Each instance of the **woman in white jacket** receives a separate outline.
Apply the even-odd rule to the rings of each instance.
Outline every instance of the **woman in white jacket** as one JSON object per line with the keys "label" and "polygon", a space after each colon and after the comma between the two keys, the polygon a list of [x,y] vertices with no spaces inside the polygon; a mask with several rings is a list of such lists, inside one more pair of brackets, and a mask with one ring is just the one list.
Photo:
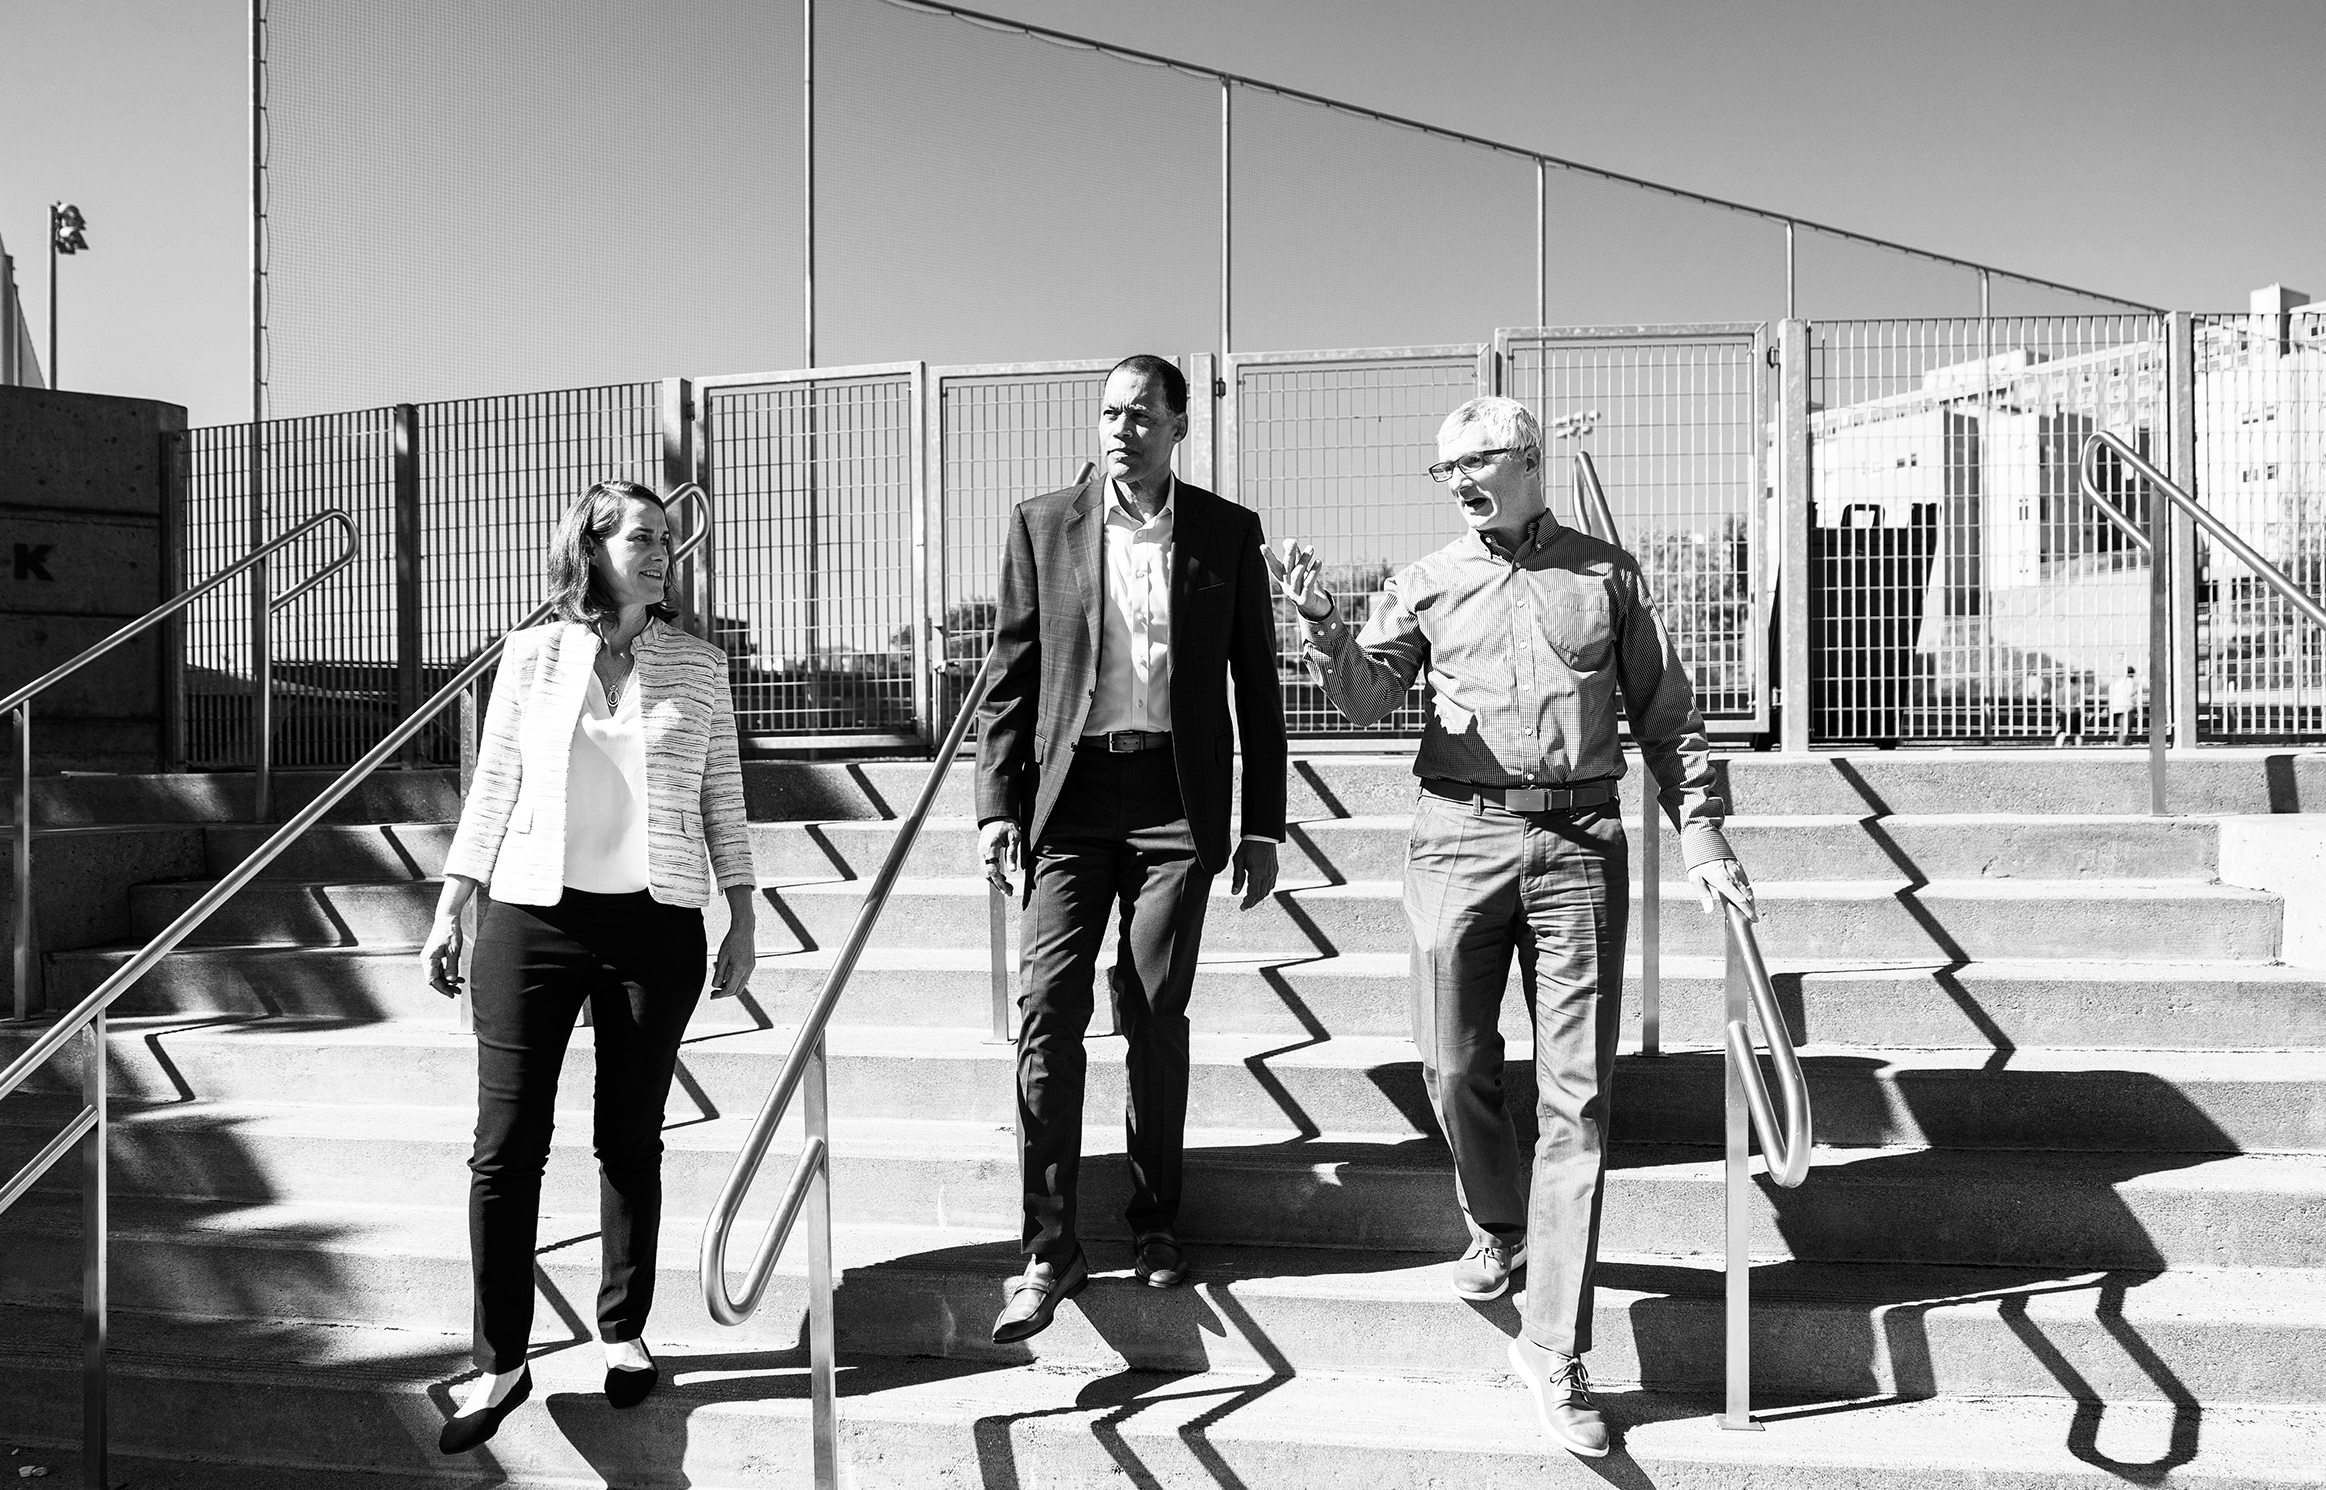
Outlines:
{"label": "woman in white jacket", "polygon": [[572,504],[552,538],[548,569],[557,611],[548,623],[511,635],[497,673],[477,768],[446,865],[445,886],[422,956],[432,986],[450,996],[460,987],[461,911],[482,883],[491,887],[469,968],[480,1082],[470,1201],[477,1381],[441,1434],[446,1454],[480,1446],[531,1390],[527,1367],[540,1191],[562,1058],[582,1006],[592,1009],[596,1066],[594,1145],[600,1168],[602,1277],[597,1320],[607,1362],[605,1393],[615,1407],[635,1406],[659,1379],[642,1337],[654,1287],[661,1194],[661,1127],[678,1046],[705,979],[704,906],[714,880],[729,902],[730,924],[715,967],[716,995],[740,992],[754,967],[754,880],[726,659],[719,650],[670,626],[662,604],[670,561],[669,523],[661,500],[644,485],[604,480]]}

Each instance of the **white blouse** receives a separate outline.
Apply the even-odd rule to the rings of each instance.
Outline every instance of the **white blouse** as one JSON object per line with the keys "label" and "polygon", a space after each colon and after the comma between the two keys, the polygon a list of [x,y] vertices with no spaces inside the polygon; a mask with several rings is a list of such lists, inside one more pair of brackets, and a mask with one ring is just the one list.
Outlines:
{"label": "white blouse", "polygon": [[564,885],[581,891],[605,894],[630,894],[648,889],[650,881],[647,844],[645,739],[640,719],[636,673],[622,691],[618,706],[609,710],[603,688],[592,668],[571,741],[567,780]]}

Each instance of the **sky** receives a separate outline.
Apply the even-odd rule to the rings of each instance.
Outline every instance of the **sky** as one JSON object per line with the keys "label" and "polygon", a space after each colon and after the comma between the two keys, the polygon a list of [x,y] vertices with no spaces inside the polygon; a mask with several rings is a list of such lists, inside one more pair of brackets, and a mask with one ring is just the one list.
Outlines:
{"label": "sky", "polygon": [[[2326,110],[2317,106],[2326,4],[2292,3],[1620,3],[1507,0],[984,0],[990,11],[1337,97],[1598,166],[2164,307],[2233,311],[2271,281],[2326,295]],[[514,3],[275,1],[275,412],[800,364],[799,6],[789,0],[524,0]],[[1209,349],[1217,341],[1218,93],[1211,83],[858,0],[818,0],[818,360],[1020,361]],[[0,0],[0,229],[46,360],[46,203],[70,198],[88,214],[92,252],[62,265],[64,386],[183,403],[197,425],[244,418],[249,406],[246,6],[217,0]],[[1236,97],[1234,344],[1245,350],[1465,342],[1535,320],[1533,171],[1520,163],[1256,93]],[[1754,319],[1783,314],[1782,237],[1774,228],[1573,176],[1552,177],[1551,321]],[[1818,317],[1975,312],[1971,278],[1836,244],[1803,242],[1800,313]],[[2011,288],[1996,309],[2057,308]]]}

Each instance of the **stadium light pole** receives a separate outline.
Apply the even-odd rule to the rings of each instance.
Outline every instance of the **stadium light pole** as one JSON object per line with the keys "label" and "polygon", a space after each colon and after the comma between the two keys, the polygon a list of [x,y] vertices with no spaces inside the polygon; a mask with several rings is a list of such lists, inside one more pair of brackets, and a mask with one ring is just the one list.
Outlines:
{"label": "stadium light pole", "polygon": [[79,208],[71,203],[59,201],[51,204],[49,243],[49,385],[52,390],[60,389],[58,317],[59,307],[58,258],[88,251],[90,246],[85,236],[86,220]]}

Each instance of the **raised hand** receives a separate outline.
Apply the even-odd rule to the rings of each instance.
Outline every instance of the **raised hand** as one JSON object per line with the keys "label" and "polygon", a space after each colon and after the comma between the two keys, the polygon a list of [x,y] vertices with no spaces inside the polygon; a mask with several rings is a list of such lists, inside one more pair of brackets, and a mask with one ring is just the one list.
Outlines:
{"label": "raised hand", "polygon": [[1285,539],[1283,557],[1263,544],[1261,551],[1282,592],[1307,619],[1322,621],[1333,614],[1334,599],[1321,580],[1321,563],[1313,550],[1296,540]]}

